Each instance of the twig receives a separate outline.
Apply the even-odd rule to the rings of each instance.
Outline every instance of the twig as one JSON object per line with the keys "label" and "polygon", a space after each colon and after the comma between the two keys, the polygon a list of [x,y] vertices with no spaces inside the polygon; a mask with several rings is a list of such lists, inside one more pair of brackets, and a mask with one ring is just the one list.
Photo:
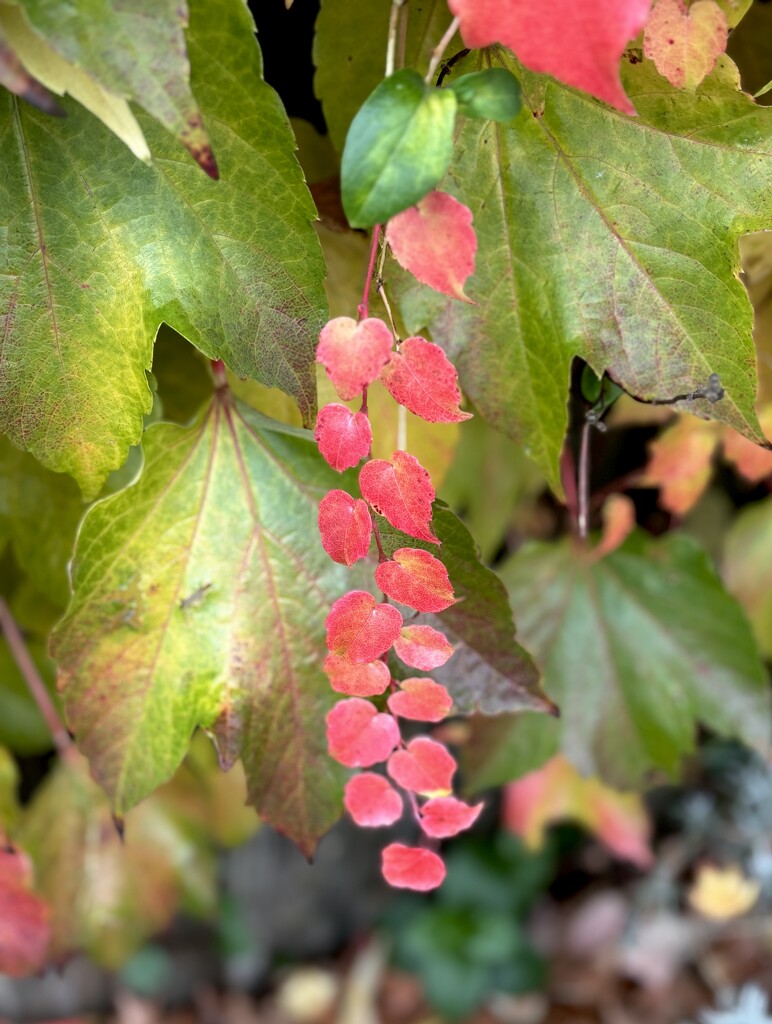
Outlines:
{"label": "twig", "polygon": [[578,500],[578,512],[577,519],[578,533],[581,540],[587,540],[589,526],[590,474],[590,439],[592,426],[590,422],[585,421],[582,426],[577,480]]}
{"label": "twig", "polygon": [[458,17],[455,17],[442,37],[437,45],[432,52],[428,70],[424,80],[427,85],[430,84],[444,53],[458,29],[460,21]]}
{"label": "twig", "polygon": [[390,77],[394,72],[399,21],[401,9],[406,0],[392,0],[390,15],[388,35],[385,73],[385,77]]}

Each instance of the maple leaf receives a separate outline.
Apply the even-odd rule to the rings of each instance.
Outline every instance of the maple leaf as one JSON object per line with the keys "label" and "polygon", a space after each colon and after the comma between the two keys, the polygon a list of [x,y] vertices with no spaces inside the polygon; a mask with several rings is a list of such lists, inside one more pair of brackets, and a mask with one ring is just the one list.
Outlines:
{"label": "maple leaf", "polygon": [[429,528],[435,491],[428,474],[415,457],[403,451],[395,451],[390,461],[374,459],[366,463],[360,472],[359,481],[362,494],[378,515],[384,516],[394,527],[411,536],[436,543],[440,543]]}
{"label": "maple leaf", "polygon": [[449,838],[471,827],[477,819],[484,806],[482,802],[471,806],[453,797],[436,797],[427,801],[421,809],[421,826],[425,833],[434,838]]}
{"label": "maple leaf", "polygon": [[465,301],[470,301],[463,290],[466,280],[474,271],[477,240],[472,224],[472,213],[465,205],[447,193],[432,191],[416,204],[389,220],[385,229],[385,238],[399,264],[418,280],[441,293]]}
{"label": "maple leaf", "polygon": [[340,397],[345,400],[350,400],[361,394],[364,389],[377,378],[382,368],[389,360],[393,343],[392,333],[385,322],[377,318],[368,318],[358,322],[348,317],[336,317],[323,327],[319,337],[316,358],[324,367]]}
{"label": "maple leaf", "polygon": [[390,684],[390,673],[387,665],[381,660],[364,663],[353,663],[348,659],[335,654],[329,654],[325,660],[323,667],[333,691],[351,696],[368,697],[382,695]]}
{"label": "maple leaf", "polygon": [[318,522],[323,548],[335,562],[349,566],[367,555],[372,533],[372,521],[366,502],[361,499],[355,499],[344,491],[333,489],[319,503]]}
{"label": "maple leaf", "polygon": [[32,874],[31,866],[25,854],[3,842],[0,848],[0,972],[15,977],[22,977],[39,971],[45,964],[50,937],[49,919],[50,913],[47,903],[31,890]]}
{"label": "maple leaf", "polygon": [[446,871],[443,861],[436,853],[427,849],[410,847],[399,843],[392,843],[382,851],[382,871],[385,879],[392,886],[398,888],[406,888],[422,892],[429,891],[441,885],[445,877]]}
{"label": "maple leaf", "polygon": [[399,658],[409,666],[424,671],[429,671],[445,664],[454,652],[454,648],[443,634],[431,627],[424,625],[412,625],[403,628],[394,643],[394,649]]}
{"label": "maple leaf", "polygon": [[416,415],[429,422],[455,423],[471,419],[471,414],[460,411],[461,394],[458,387],[456,370],[441,348],[420,337],[411,337],[406,339],[392,355],[381,373],[381,379],[395,400]]}
{"label": "maple leaf", "polygon": [[408,743],[406,749],[397,750],[389,759],[387,766],[388,773],[402,788],[427,796],[448,796],[452,791],[452,779],[456,769],[456,762],[445,746],[427,737],[419,736]]}
{"label": "maple leaf", "polygon": [[344,657],[353,662],[371,662],[386,652],[399,636],[403,620],[399,610],[387,604],[378,603],[373,595],[365,591],[352,591],[335,601],[326,620],[328,649],[333,653]]}
{"label": "maple leaf", "polygon": [[352,777],[346,785],[344,793],[344,805],[356,824],[363,827],[378,827],[391,825],[401,818],[403,810],[403,799],[384,776],[369,772],[362,772]]}
{"label": "maple leaf", "polygon": [[331,756],[348,767],[367,767],[387,759],[400,741],[399,729],[392,715],[378,712],[371,702],[356,697],[338,702],[327,714],[326,721],[328,748]]}
{"label": "maple leaf", "polygon": [[392,599],[422,612],[440,612],[451,606],[455,599],[446,568],[442,562],[423,549],[409,548],[400,548],[393,553],[392,560],[380,563],[375,572],[375,581],[381,591]]}
{"label": "maple leaf", "polygon": [[439,722],[450,713],[453,701],[445,687],[428,678],[407,678],[399,683],[400,690],[390,695],[387,701],[389,710],[397,716],[419,721],[432,722]]}
{"label": "maple leaf", "polygon": [[360,412],[353,412],[345,406],[335,403],[331,403],[322,408],[317,417],[314,435],[322,455],[328,463],[339,472],[355,466],[369,454],[372,444],[372,433],[368,417]]}
{"label": "maple leaf", "polygon": [[644,55],[655,62],[658,71],[675,87],[694,91],[715,65],[717,58],[726,48],[728,37],[728,22],[725,14],[714,0],[697,0],[687,8],[682,0],[657,0],[645,27],[644,38]]}
{"label": "maple leaf", "polygon": [[567,84],[591,94],[629,114],[635,114],[635,109],[624,91],[619,74],[619,62],[626,45],[643,27],[649,13],[651,0],[555,0],[548,4],[535,4],[527,0],[449,0],[449,8],[460,20],[461,35],[469,48],[485,47],[497,42],[508,46],[527,67],[536,72],[544,72]]}

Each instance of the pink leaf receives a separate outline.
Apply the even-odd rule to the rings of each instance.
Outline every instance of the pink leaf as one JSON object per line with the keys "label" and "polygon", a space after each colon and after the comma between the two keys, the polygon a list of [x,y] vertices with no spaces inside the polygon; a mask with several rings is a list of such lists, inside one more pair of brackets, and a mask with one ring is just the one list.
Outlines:
{"label": "pink leaf", "polygon": [[452,778],[456,768],[456,762],[445,746],[427,737],[417,737],[408,744],[406,749],[396,751],[388,761],[387,769],[390,776],[405,789],[428,796],[448,796],[452,791]]}
{"label": "pink leaf", "polygon": [[520,61],[532,70],[549,74],[569,85],[589,93],[629,114],[635,114],[635,110],[623,89],[619,74],[619,62],[626,45],[641,31],[648,16],[651,0],[553,0],[549,3],[535,3],[531,0],[449,0],[449,8],[460,20],[461,33],[466,47],[479,48],[498,42],[512,49]]}
{"label": "pink leaf", "polygon": [[477,242],[470,209],[447,193],[432,191],[416,205],[398,214],[387,223],[385,233],[386,239],[397,261],[419,281],[448,296],[470,302],[463,290],[467,278],[474,273]]}
{"label": "pink leaf", "polygon": [[330,653],[325,660],[323,668],[328,677],[332,690],[351,696],[366,697],[382,695],[390,684],[390,673],[386,664],[381,659],[366,663],[353,663],[338,655]]}
{"label": "pink leaf", "polygon": [[318,522],[323,548],[334,561],[349,566],[367,555],[371,538],[372,524],[370,513],[366,503],[361,499],[355,499],[342,490],[331,490],[320,502],[318,514]]}
{"label": "pink leaf", "polygon": [[434,838],[449,838],[471,827],[478,817],[483,807],[483,802],[471,806],[453,797],[440,797],[428,800],[421,809],[422,827],[426,834]]}
{"label": "pink leaf", "polygon": [[409,666],[424,671],[429,671],[446,663],[453,653],[454,649],[445,636],[431,627],[417,625],[404,627],[394,642],[394,649],[401,660]]}
{"label": "pink leaf", "polygon": [[412,848],[399,843],[392,843],[382,851],[382,872],[386,881],[393,887],[410,889],[423,892],[437,888],[443,882],[446,872],[445,866],[441,858],[435,852],[422,848]]}
{"label": "pink leaf", "polygon": [[379,564],[375,572],[375,581],[383,593],[399,603],[407,605],[421,612],[440,612],[454,604],[454,596],[447,570],[441,561],[422,549],[400,548],[394,552],[393,559]]}
{"label": "pink leaf", "polygon": [[317,352],[317,361],[323,364],[328,375],[340,397],[346,401],[353,399],[376,379],[389,358],[394,337],[386,323],[376,318],[368,318],[358,323],[349,317],[339,317],[329,321],[321,331]]}
{"label": "pink leaf", "polygon": [[359,698],[352,698],[338,703],[328,712],[326,719],[328,748],[330,755],[339,762],[349,767],[367,767],[386,760],[400,741],[399,728],[391,715],[378,712],[370,702]]}
{"label": "pink leaf", "polygon": [[353,591],[346,594],[335,602],[326,620],[327,636],[327,646],[330,651],[352,662],[371,662],[378,658],[390,648],[399,634],[403,619],[398,610],[392,606],[377,602],[370,593],[363,591]]}
{"label": "pink leaf", "polygon": [[409,678],[400,683],[400,690],[390,695],[387,702],[390,710],[395,715],[413,720],[429,722],[438,722],[447,716],[452,707],[452,699],[445,687],[428,678]]}
{"label": "pink leaf", "polygon": [[376,827],[392,825],[401,817],[403,809],[402,798],[383,776],[375,773],[365,772],[355,776],[348,781],[344,793],[344,805],[356,824],[365,827]]}
{"label": "pink leaf", "polygon": [[439,543],[429,527],[435,493],[428,473],[413,456],[403,451],[395,451],[391,461],[371,460],[361,468],[359,480],[362,495],[379,515],[383,515],[393,527],[419,539]]}
{"label": "pink leaf", "polygon": [[714,0],[696,0],[688,9],[681,0],[658,0],[646,25],[644,37],[644,55],[653,60],[658,71],[675,87],[693,91],[713,68],[719,55],[727,48],[728,26],[726,15]]}
{"label": "pink leaf", "polygon": [[381,379],[395,400],[416,415],[429,422],[453,423],[468,420],[472,414],[463,412],[459,408],[461,396],[457,383],[457,372],[440,347],[420,337],[409,337],[403,342],[399,351],[393,352],[388,363],[381,372]]}
{"label": "pink leaf", "polygon": [[44,966],[50,938],[49,909],[47,904],[31,890],[32,873],[29,861],[23,853],[8,846],[0,832],[0,908],[0,972],[15,977],[21,977],[37,972]]}
{"label": "pink leaf", "polygon": [[345,406],[337,403],[331,403],[321,409],[317,418],[314,436],[322,455],[332,468],[341,472],[356,465],[369,454],[372,443],[372,433],[368,417],[360,412],[354,413]]}

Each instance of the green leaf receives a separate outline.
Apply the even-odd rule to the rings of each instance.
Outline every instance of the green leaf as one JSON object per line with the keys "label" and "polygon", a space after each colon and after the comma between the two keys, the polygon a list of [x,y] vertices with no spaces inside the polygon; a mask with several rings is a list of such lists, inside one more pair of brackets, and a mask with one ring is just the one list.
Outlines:
{"label": "green leaf", "polygon": [[193,86],[211,129],[223,180],[212,182],[180,154],[176,140],[146,116],[138,115],[155,158],[150,168],[136,161],[122,144],[69,100],[67,118],[56,122],[9,97],[0,100],[3,174],[0,184],[0,222],[14,227],[0,239],[0,308],[5,311],[4,358],[0,367],[0,428],[51,468],[72,473],[92,497],[109,471],[123,463],[128,447],[138,440],[151,397],[145,377],[158,325],[164,320],[210,358],[222,358],[233,372],[283,389],[297,401],[307,423],[315,412],[314,352],[319,329],[326,318],[322,256],[311,225],[315,210],[293,153],[293,136],[277,95],[264,82],[250,15],[241,0],[214,5],[195,0],[188,37]]}
{"label": "green leaf", "polygon": [[322,672],[325,616],[334,600],[357,583],[356,575],[329,561],[318,539],[317,502],[340,478],[328,468],[305,433],[265,419],[221,391],[190,428],[160,423],[145,432],[145,469],[135,485],[95,505],[82,523],[73,565],[73,602],[53,641],[69,723],[118,815],[135,804],[171,775],[184,755],[197,725],[214,734],[224,766],[243,758],[251,800],[261,815],[298,842],[307,854],[340,812],[340,772],[326,753],[324,717],[334,698]]}
{"label": "green leaf", "polygon": [[772,552],[772,500],[768,498],[742,510],[734,521],[725,538],[725,549],[723,561],[723,575],[727,588],[737,599],[743,607],[751,623],[759,648],[767,658],[772,657]]}
{"label": "green leaf", "polygon": [[[317,21],[313,49],[313,59],[317,70],[314,83],[315,91],[321,101],[329,134],[338,151],[342,152],[349,125],[362,104],[383,78],[391,8],[391,0],[371,0],[367,3],[353,4],[348,0],[323,0]],[[407,17],[407,29],[405,39],[405,66],[421,69],[427,65],[432,51],[448,26],[449,16],[446,0],[425,0],[421,4],[404,5],[400,17]]]}
{"label": "green leaf", "polygon": [[772,226],[772,114],[738,91],[729,61],[725,60],[694,96],[671,88],[649,62],[624,63],[625,86],[641,116],[633,119],[552,81],[520,72],[524,106],[513,127],[468,120],[459,133],[449,174],[442,185],[472,208],[478,240],[477,271],[466,287],[475,304],[453,304],[431,296],[423,286],[409,286],[402,313],[411,334],[426,325],[458,366],[463,387],[484,416],[524,446],[560,494],[558,460],[567,425],[566,399],[572,358],[579,355],[600,375],[606,371],[635,397],[665,399],[693,392],[717,372],[727,395],[713,405],[706,398],[679,405],[699,415],[720,419],[759,443],[763,439],[754,408],[756,373],[751,305],[739,280],[738,237],[745,232]]}
{"label": "green leaf", "polygon": [[560,750],[561,734],[559,721],[549,716],[530,713],[516,713],[473,719],[469,725],[469,734],[461,752],[465,788],[472,793],[502,785],[540,768]]}
{"label": "green leaf", "polygon": [[17,793],[19,778],[18,768],[13,757],[7,749],[0,747],[0,835],[4,831],[8,834],[12,834],[19,816],[19,809]]}
{"label": "green leaf", "polygon": [[426,85],[420,75],[412,69],[404,69],[384,80],[367,99],[350,126],[342,158],[341,173],[341,191],[344,210],[352,228],[363,228],[384,222],[397,213],[416,203],[435,186],[448,168],[453,148],[453,130],[456,108],[456,98],[452,91],[435,89]]}
{"label": "green leaf", "polygon": [[[639,783],[651,768],[675,772],[682,756],[694,749],[697,722],[751,744],[768,744],[769,701],[768,682],[747,622],[737,603],[725,592],[704,554],[691,539],[676,534],[655,542],[636,532],[624,545],[603,559],[595,560],[568,541],[556,544],[531,544],[518,553],[502,573],[507,583],[521,637],[544,671],[544,687],[560,708],[560,749],[579,769],[619,788]],[[521,734],[528,722],[514,724]]]}
{"label": "green leaf", "polygon": [[190,88],[190,70],[184,32],[188,19],[187,3],[179,0],[146,0],[128,5],[117,5],[101,0],[23,0],[23,11],[34,30],[59,54],[72,64],[82,69],[109,92],[138,104],[178,138],[209,176],[217,177],[217,167],[199,109]]}
{"label": "green leaf", "polygon": [[385,553],[390,557],[399,547],[417,547],[429,551],[446,565],[457,603],[440,614],[420,614],[410,619],[411,624],[428,624],[441,631],[455,647],[455,652],[446,664],[433,672],[433,676],[447,688],[453,697],[455,709],[461,713],[483,712],[487,714],[526,709],[550,710],[552,706],[539,689],[539,674],[529,654],[516,642],[511,610],[505,588],[497,575],[481,563],[474,541],[465,526],[448,508],[437,501],[431,525],[442,543],[440,548],[400,533],[379,517],[379,530]]}
{"label": "green leaf", "polygon": [[481,71],[466,74],[450,82],[450,88],[455,92],[458,102],[458,112],[465,117],[473,117],[505,123],[515,118],[521,109],[521,100],[519,83],[511,72],[503,68],[488,68]]}

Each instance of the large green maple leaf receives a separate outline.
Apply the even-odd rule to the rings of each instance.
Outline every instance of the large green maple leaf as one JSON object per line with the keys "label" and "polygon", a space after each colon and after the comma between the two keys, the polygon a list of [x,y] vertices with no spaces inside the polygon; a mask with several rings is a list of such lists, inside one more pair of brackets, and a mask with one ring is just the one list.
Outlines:
{"label": "large green maple leaf", "polygon": [[56,121],[8,96],[0,99],[0,343],[0,429],[52,469],[73,473],[91,497],[109,470],[123,463],[129,445],[138,440],[151,397],[144,372],[151,364],[154,334],[164,320],[210,357],[223,359],[235,373],[284,390],[297,401],[307,422],[315,411],[314,353],[318,331],[326,316],[321,252],[310,223],[315,211],[295,157],[292,133],[277,95],[262,81],[262,64],[249,13],[241,0],[212,4],[199,0],[192,5],[188,44],[192,66],[192,82],[217,153],[222,180],[209,181],[165,130],[145,115],[138,115],[154,157],[151,167],[134,159],[123,144],[74,102],[64,101],[69,117]]}
{"label": "large green maple leaf", "polygon": [[713,406],[705,398],[688,403],[689,411],[723,420],[756,442],[763,440],[754,409],[756,379],[751,307],[739,278],[738,238],[743,233],[772,226],[772,113],[738,90],[733,66],[727,59],[694,96],[674,89],[634,52],[624,62],[624,84],[641,116],[630,118],[585,95],[523,71],[501,50],[494,57],[520,75],[524,109],[508,126],[470,119],[461,126],[446,187],[471,207],[479,242],[476,273],[465,288],[475,305],[437,299],[424,288],[408,286],[401,305],[410,331],[427,326],[456,362],[464,387],[484,416],[524,445],[559,493],[558,457],[567,426],[566,398],[572,359],[581,355],[599,374],[606,371],[636,397],[661,400],[692,393],[718,372],[727,395]]}

